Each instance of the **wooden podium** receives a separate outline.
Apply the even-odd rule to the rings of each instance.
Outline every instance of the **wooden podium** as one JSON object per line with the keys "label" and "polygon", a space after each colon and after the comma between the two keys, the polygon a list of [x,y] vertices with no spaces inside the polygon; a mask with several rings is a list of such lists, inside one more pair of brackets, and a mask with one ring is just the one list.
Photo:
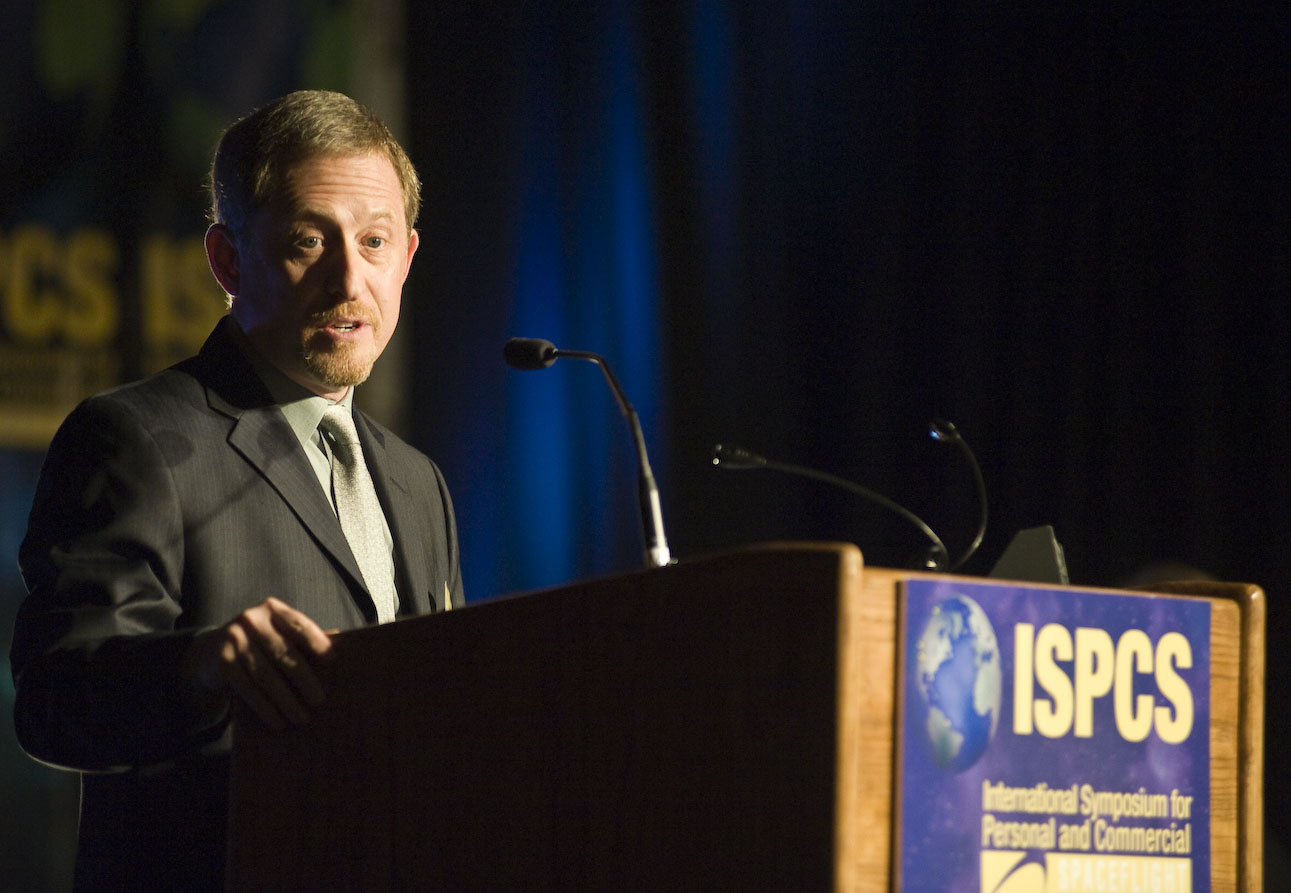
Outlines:
{"label": "wooden podium", "polygon": [[[337,634],[335,662],[326,669],[329,700],[308,725],[281,734],[242,721],[235,731],[229,874],[231,890],[608,889],[720,888],[886,890],[893,884],[894,754],[900,603],[903,582],[926,574],[865,568],[854,545],[808,544],[764,547],[477,604],[453,612]],[[1254,586],[1202,584],[1171,588],[1211,599],[1211,862],[1213,889],[1260,889],[1262,828],[1263,596]]]}

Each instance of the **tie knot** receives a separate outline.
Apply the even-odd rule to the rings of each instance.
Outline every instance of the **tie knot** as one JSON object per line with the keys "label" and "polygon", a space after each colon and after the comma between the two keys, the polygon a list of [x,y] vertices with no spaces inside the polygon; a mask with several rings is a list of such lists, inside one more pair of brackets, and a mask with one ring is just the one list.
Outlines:
{"label": "tie knot", "polygon": [[350,411],[345,406],[335,405],[328,408],[325,412],[321,422],[321,428],[340,446],[347,452],[352,454],[358,451],[359,443],[357,431]]}

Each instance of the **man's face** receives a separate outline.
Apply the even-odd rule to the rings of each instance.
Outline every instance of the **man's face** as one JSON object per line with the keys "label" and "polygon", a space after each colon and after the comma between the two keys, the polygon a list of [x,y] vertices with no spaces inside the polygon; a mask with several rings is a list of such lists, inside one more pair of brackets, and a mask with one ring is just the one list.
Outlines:
{"label": "man's face", "polygon": [[273,205],[257,212],[237,246],[237,281],[231,313],[255,346],[280,370],[310,391],[339,400],[351,386],[364,382],[395,330],[399,315],[402,287],[419,240],[407,223],[399,181],[390,161],[379,153],[358,156],[320,157],[299,162],[287,173],[283,197]]}

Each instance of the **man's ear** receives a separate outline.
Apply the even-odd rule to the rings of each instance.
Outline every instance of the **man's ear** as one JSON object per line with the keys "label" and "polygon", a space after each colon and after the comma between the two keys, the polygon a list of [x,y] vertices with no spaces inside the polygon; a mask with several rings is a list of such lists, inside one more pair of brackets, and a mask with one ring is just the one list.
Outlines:
{"label": "man's ear", "polygon": [[240,289],[240,272],[238,246],[232,231],[224,224],[216,223],[209,227],[205,236],[205,247],[209,265],[216,279],[225,292],[231,296],[236,296]]}
{"label": "man's ear", "polygon": [[402,281],[406,282],[406,280],[409,274],[413,257],[419,245],[420,239],[418,231],[415,229],[410,230],[407,255],[405,261],[405,267]]}

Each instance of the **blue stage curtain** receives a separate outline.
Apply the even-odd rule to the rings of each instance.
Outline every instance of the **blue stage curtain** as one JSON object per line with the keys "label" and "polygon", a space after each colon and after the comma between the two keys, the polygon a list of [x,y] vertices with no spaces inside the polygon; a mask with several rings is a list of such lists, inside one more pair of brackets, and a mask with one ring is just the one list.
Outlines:
{"label": "blue stage curtain", "polygon": [[1243,437],[1288,417],[1287,274],[1284,216],[1287,71],[1277,29],[1264,13],[1189,2],[1176,16],[1139,6],[1112,16],[1087,4],[883,3],[670,0],[580,4],[536,1],[502,8],[409,8],[413,153],[428,175],[426,257],[418,259],[416,440],[443,463],[460,506],[469,590],[481,596],[639,564],[630,452],[608,396],[590,368],[506,372],[500,344],[513,333],[601,351],[614,360],[651,436],[674,554],[684,556],[775,538],[855,540],[871,565],[904,566],[923,545],[912,525],[821,486],[760,473],[720,474],[705,459],[719,440],[851,478],[912,508],[959,553],[973,537],[979,508],[963,460],[925,436],[930,418],[950,417],[978,451],[992,496],[992,529],[967,571],[985,574],[1018,528],[1054,523],[1077,582],[1113,585],[1147,562],[1176,557],[1230,579],[1291,579],[1291,561],[1275,546],[1291,536],[1291,473],[1275,436]]}
{"label": "blue stage curtain", "polygon": [[[600,372],[590,364],[567,360],[539,373],[503,369],[502,346],[508,336],[547,338],[560,347],[598,352],[607,358],[655,447],[665,438],[662,399],[667,389],[661,322],[653,180],[635,3],[620,2],[569,9],[566,4],[537,2],[482,23],[431,13],[426,28],[440,47],[452,46],[454,65],[480,74],[480,80],[424,95],[430,130],[414,132],[414,154],[464,166],[481,177],[480,194],[503,204],[491,230],[479,234],[495,272],[461,273],[461,257],[437,255],[445,243],[459,244],[479,209],[455,184],[436,185],[436,163],[428,165],[426,250],[412,288],[443,296],[424,309],[421,325],[448,325],[453,332],[436,338],[436,366],[452,379],[448,386],[424,385],[413,414],[430,452],[449,469],[463,545],[463,569],[470,597],[544,586],[641,565],[635,458],[624,421]],[[438,129],[464,110],[445,105],[475,101],[495,114],[480,130]],[[464,297],[436,274],[446,269],[471,292],[468,309],[455,305]],[[437,431],[433,421],[444,408],[467,425]],[[489,36],[490,52],[471,55],[476,25]],[[666,479],[666,456],[653,459],[656,474]],[[497,183],[506,183],[514,192],[498,199]],[[417,62],[434,68],[435,55]]]}

